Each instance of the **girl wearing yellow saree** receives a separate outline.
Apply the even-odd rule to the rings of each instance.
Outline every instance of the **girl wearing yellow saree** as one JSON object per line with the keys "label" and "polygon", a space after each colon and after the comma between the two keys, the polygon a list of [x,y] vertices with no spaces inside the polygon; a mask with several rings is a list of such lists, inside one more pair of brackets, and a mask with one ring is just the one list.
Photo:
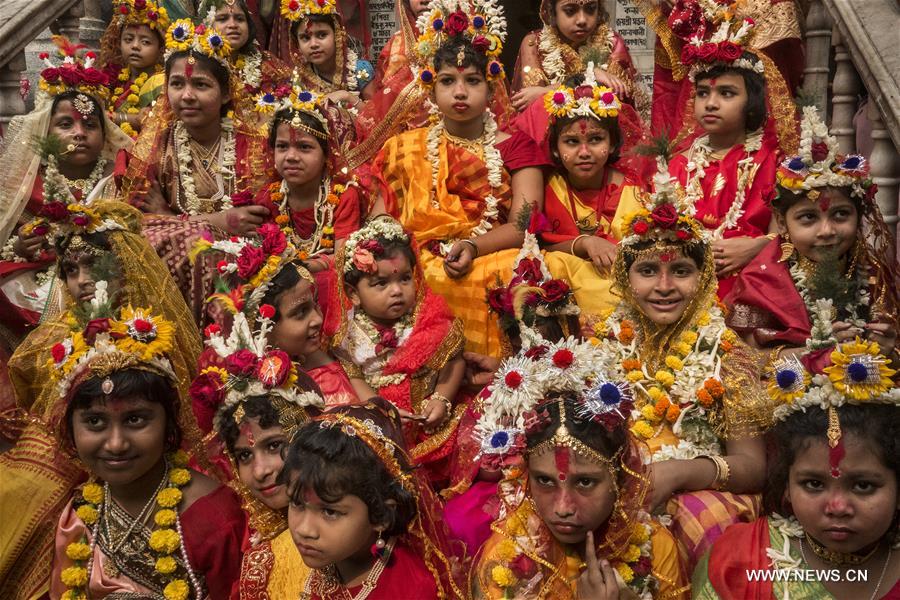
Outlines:
{"label": "girl wearing yellow saree", "polygon": [[500,354],[500,332],[484,301],[485,289],[499,279],[508,281],[512,262],[524,234],[515,223],[525,205],[540,204],[541,172],[533,167],[546,163],[537,146],[522,133],[511,136],[498,132],[495,119],[487,108],[493,86],[504,86],[502,65],[497,60],[506,32],[501,10],[493,0],[475,1],[471,15],[456,9],[456,3],[433,2],[419,29],[425,32],[417,45],[421,62],[420,83],[432,91],[432,101],[436,103],[435,122],[429,127],[410,131],[390,138],[376,158],[372,168],[381,192],[370,214],[388,212],[413,234],[421,248],[420,259],[428,286],[445,298],[464,324],[468,349],[484,354]]}

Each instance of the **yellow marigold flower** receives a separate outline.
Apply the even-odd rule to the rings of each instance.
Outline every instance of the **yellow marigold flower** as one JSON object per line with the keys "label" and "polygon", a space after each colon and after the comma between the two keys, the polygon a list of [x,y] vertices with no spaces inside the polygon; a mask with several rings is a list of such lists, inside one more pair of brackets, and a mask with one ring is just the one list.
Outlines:
{"label": "yellow marigold flower", "polygon": [[497,547],[495,551],[498,559],[504,561],[508,561],[514,558],[518,553],[517,547],[513,541],[509,540],[503,540]]}
{"label": "yellow marigold flower", "polygon": [[88,544],[81,542],[72,542],[66,548],[66,553],[67,557],[74,561],[85,561],[91,556],[91,550]]}
{"label": "yellow marigold flower", "polygon": [[177,563],[173,556],[164,556],[157,559],[155,566],[156,570],[160,573],[165,575],[173,573],[177,567]]}
{"label": "yellow marigold flower", "polygon": [[701,326],[705,326],[709,324],[711,320],[710,314],[707,312],[703,312],[700,316],[697,321],[698,325]]}
{"label": "yellow marigold flower", "polygon": [[673,423],[677,420],[680,415],[681,411],[680,407],[676,404],[673,403],[669,405],[666,411],[666,419]]}
{"label": "yellow marigold flower", "polygon": [[642,416],[646,419],[652,423],[656,423],[660,420],[660,416],[655,411],[654,405],[650,404],[646,404],[640,411]]}
{"label": "yellow marigold flower", "polygon": [[697,332],[691,330],[687,330],[680,334],[680,341],[687,344],[693,345],[698,338]]}
{"label": "yellow marigold flower", "polygon": [[176,485],[181,486],[186,485],[190,481],[191,477],[190,473],[187,469],[183,468],[177,468],[172,471],[169,478],[170,482]]}
{"label": "yellow marigold flower", "polygon": [[651,400],[655,402],[659,400],[659,398],[663,395],[663,391],[659,387],[653,386],[646,390]]}
{"label": "yellow marigold flower", "polygon": [[187,453],[183,450],[179,450],[170,455],[170,460],[175,466],[182,467],[186,465],[189,458]]}
{"label": "yellow marigold flower", "polygon": [[682,360],[676,356],[672,355],[667,355],[665,359],[665,364],[670,368],[676,371],[680,371],[684,365]]}
{"label": "yellow marigold flower", "polygon": [[631,358],[632,359],[626,359],[622,362],[622,366],[624,370],[628,371],[639,370],[641,369],[641,363],[639,360]]}
{"label": "yellow marigold flower", "polygon": [[65,591],[61,597],[61,600],[87,600],[87,595],[81,590],[74,589]]}
{"label": "yellow marigold flower", "polygon": [[127,96],[126,100],[127,102],[132,104],[136,104],[139,102],[139,98],[137,95],[132,93]]}
{"label": "yellow marigold flower", "polygon": [[618,572],[626,584],[631,582],[634,577],[634,573],[630,566],[624,563],[620,563],[615,567]]}
{"label": "yellow marigold flower", "polygon": [[641,553],[640,548],[636,545],[630,545],[624,554],[622,558],[626,563],[630,563],[636,561],[640,557]]}
{"label": "yellow marigold flower", "polygon": [[672,347],[676,352],[683,357],[688,355],[693,349],[692,345],[684,342],[678,342]]}
{"label": "yellow marigold flower", "polygon": [[633,382],[632,383],[640,381],[644,376],[642,372],[637,370],[629,371],[626,376],[629,382]]}
{"label": "yellow marigold flower", "polygon": [[172,508],[178,505],[182,498],[182,492],[176,488],[166,488],[157,494],[157,501],[160,506],[164,508]]}
{"label": "yellow marigold flower", "polygon": [[104,494],[102,486],[95,483],[87,483],[82,490],[82,496],[86,501],[96,505],[102,503]]}
{"label": "yellow marigold flower", "polygon": [[163,591],[164,598],[167,600],[187,600],[190,589],[186,581],[182,579],[175,579],[166,586]]}
{"label": "yellow marigold flower", "polygon": [[733,343],[737,341],[737,335],[732,329],[727,329],[722,333],[721,338],[722,340],[727,341]]}
{"label": "yellow marigold flower", "polygon": [[98,516],[98,512],[92,505],[82,505],[76,509],[76,514],[85,524],[90,525],[96,523]]}
{"label": "yellow marigold flower", "polygon": [[87,584],[88,580],[87,568],[73,566],[63,570],[61,574],[61,582],[68,587],[81,587]]}
{"label": "yellow marigold flower", "polygon": [[522,536],[525,532],[525,524],[522,518],[516,517],[517,518],[512,518],[507,521],[507,526],[506,528],[508,533],[513,536]]}
{"label": "yellow marigold flower", "polygon": [[171,554],[179,547],[180,537],[176,530],[168,529],[159,529],[152,532],[149,542],[149,546],[155,551],[164,554]]}
{"label": "yellow marigold flower", "polygon": [[675,379],[674,375],[668,371],[660,370],[655,373],[654,378],[665,387],[668,388],[674,383]]}
{"label": "yellow marigold flower", "polygon": [[636,436],[643,439],[650,439],[653,435],[653,428],[645,421],[637,421],[631,428],[631,432]]}
{"label": "yellow marigold flower", "polygon": [[638,525],[634,527],[630,541],[634,544],[639,546],[645,543],[649,539],[649,535],[648,528],[642,524],[638,524]]}
{"label": "yellow marigold flower", "polygon": [[512,571],[507,567],[501,565],[497,565],[491,569],[491,576],[494,582],[500,587],[504,588],[512,586],[517,580]]}
{"label": "yellow marigold flower", "polygon": [[155,515],[154,520],[157,525],[161,527],[169,527],[175,524],[176,520],[176,514],[174,510],[168,509],[160,509]]}

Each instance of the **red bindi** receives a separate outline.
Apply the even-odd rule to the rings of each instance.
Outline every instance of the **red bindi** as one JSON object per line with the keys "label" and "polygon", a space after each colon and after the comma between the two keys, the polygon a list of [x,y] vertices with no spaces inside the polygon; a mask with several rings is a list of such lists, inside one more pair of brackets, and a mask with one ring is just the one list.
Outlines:
{"label": "red bindi", "polygon": [[557,468],[559,481],[565,481],[568,476],[570,464],[570,456],[569,449],[565,447],[556,446],[554,453],[555,464]]}
{"label": "red bindi", "polygon": [[193,73],[193,66],[189,61],[185,66],[185,75],[188,79],[192,77]]}
{"label": "red bindi", "polygon": [[583,119],[578,122],[579,128],[581,133],[584,134],[587,132],[588,126],[586,120]]}
{"label": "red bindi", "polygon": [[717,79],[713,78],[714,79],[710,79],[710,83],[711,87],[715,87],[717,82]]}
{"label": "red bindi", "polygon": [[670,252],[660,253],[660,261],[664,263],[666,263],[670,262],[675,259],[675,254]]}
{"label": "red bindi", "polygon": [[830,198],[823,195],[819,201],[819,206],[822,212],[827,212],[830,207]]}
{"label": "red bindi", "polygon": [[255,446],[255,439],[250,424],[243,422],[240,426],[240,430],[243,435],[248,439],[248,443],[251,448]]}

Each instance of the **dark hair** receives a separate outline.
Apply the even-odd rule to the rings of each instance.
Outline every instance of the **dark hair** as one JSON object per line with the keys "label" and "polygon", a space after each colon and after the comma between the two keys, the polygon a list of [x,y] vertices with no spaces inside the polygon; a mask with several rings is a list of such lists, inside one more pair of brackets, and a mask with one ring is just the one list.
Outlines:
{"label": "dark hair", "polygon": [[298,31],[300,23],[323,23],[329,25],[336,33],[337,25],[333,15],[323,14],[312,14],[303,19],[296,22],[292,25],[292,32],[295,36],[298,35]]}
{"label": "dark hair", "polygon": [[253,48],[253,43],[256,38],[256,30],[254,22],[248,9],[245,0],[236,0],[236,4],[244,14],[245,20],[248,26],[248,39],[244,46],[236,52],[243,53],[248,48]]}
{"label": "dark hair", "polygon": [[[440,71],[443,66],[448,65],[455,67],[466,68],[472,66],[482,75],[486,75],[487,71],[488,61],[487,55],[476,51],[469,40],[461,35],[453,37],[442,43],[435,53],[433,61],[433,67],[435,72]],[[461,48],[465,54],[461,65],[456,58]]]}
{"label": "dark hair", "polygon": [[234,413],[240,405],[244,410],[244,420],[257,417],[260,428],[267,429],[280,425],[278,410],[274,407],[268,395],[246,397],[242,402],[234,404],[223,412],[219,434],[225,442],[229,453],[233,455],[235,451],[235,445],[240,435],[240,429],[234,418]]}
{"label": "dark hair", "polygon": [[[766,85],[763,76],[753,71],[743,68],[720,64],[716,64],[706,71],[697,74],[695,78],[695,87],[701,80],[714,79],[726,74],[734,74],[741,75],[744,81],[748,98],[744,108],[745,126],[745,131],[754,131],[760,128],[765,124],[767,116],[766,101]],[[754,62],[759,60],[755,54],[745,51],[740,57]]]}
{"label": "dark hair", "polygon": [[55,114],[59,103],[66,100],[73,102],[77,96],[82,95],[90,97],[92,101],[93,108],[90,114],[99,120],[101,130],[105,139],[106,131],[106,127],[103,108],[101,104],[94,96],[75,90],[70,90],[54,96],[51,106],[50,116]]}
{"label": "dark hair", "polygon": [[[827,412],[817,406],[804,411],[793,413],[786,419],[777,423],[772,431],[775,444],[774,460],[769,461],[767,486],[764,496],[764,505],[767,512],[777,512],[784,514],[783,500],[788,485],[789,473],[798,453],[805,451],[815,439],[827,444],[827,434],[829,420]],[[866,441],[882,463],[893,472],[900,484],[900,410],[896,406],[875,404],[859,405],[847,404],[836,408],[843,436],[854,435],[859,441]]]}
{"label": "dark hair", "polygon": [[171,382],[164,376],[133,368],[114,372],[107,377],[113,382],[113,392],[108,395],[104,393],[101,387],[106,377],[93,377],[83,382],[74,393],[66,409],[64,420],[67,430],[68,438],[74,448],[74,438],[72,424],[74,410],[79,409],[88,409],[96,399],[105,398],[109,399],[135,397],[161,404],[164,409],[166,420],[166,433],[165,448],[167,452],[175,451],[181,446],[182,432],[178,422],[179,397],[177,391]]}
{"label": "dark hair", "polygon": [[[602,0],[597,0],[598,17],[600,22],[604,23],[609,21],[609,15]],[[551,0],[551,16],[554,25],[556,25],[555,16],[555,10],[559,0]]]}
{"label": "dark hair", "polygon": [[[566,415],[565,424],[569,434],[605,457],[611,458],[625,446],[627,438],[624,427],[619,427],[609,430],[601,424],[589,419],[582,419],[577,416],[576,399],[570,395],[564,395],[563,399]],[[546,410],[549,415],[550,421],[541,431],[531,431],[526,434],[526,441],[528,449],[532,449],[544,442],[553,438],[560,425],[560,410],[558,397],[543,404],[540,410]]]}
{"label": "dark hair", "polygon": [[[777,185],[776,189],[777,193],[775,198],[771,202],[772,207],[781,215],[785,216],[789,209],[799,202],[807,198],[810,190],[791,190]],[[863,213],[863,203],[860,199],[852,195],[852,190],[850,186],[844,186],[842,187],[830,187],[828,188],[839,192],[847,197],[852,203],[857,211],[857,215],[861,217]]]}
{"label": "dark hair", "polygon": [[[608,132],[610,137],[610,152],[607,159],[607,166],[613,165],[620,159],[620,152],[622,145],[622,137],[617,118],[611,117],[605,117],[598,119],[600,126]],[[564,169],[563,165],[557,151],[557,146],[559,137],[564,129],[570,125],[580,120],[590,118],[582,116],[574,116],[572,117],[566,117],[558,120],[551,125],[548,132],[549,141],[549,145],[553,162],[558,169]]]}
{"label": "dark hair", "polygon": [[[682,251],[685,257],[689,258],[694,262],[698,269],[703,269],[705,259],[708,246],[706,243],[701,241],[682,245]],[[652,240],[646,240],[628,247],[628,251],[623,251],[623,259],[625,270],[628,271],[635,261],[640,252],[653,246],[656,242]]]}
{"label": "dark hair", "polygon": [[[160,45],[159,52],[160,57],[164,51],[166,46],[165,41],[165,31],[161,31],[157,28],[151,27],[145,23],[132,23],[130,24],[126,24],[122,26],[119,36],[119,40],[121,43],[121,38],[125,31],[129,27],[139,27],[144,26],[154,33]],[[159,55],[156,59],[159,60]]]}
{"label": "dark hair", "polygon": [[[329,143],[328,141],[329,133],[321,122],[313,116],[304,112],[298,112],[297,115],[302,125],[320,133],[325,137],[313,136],[327,158],[329,149]],[[293,109],[287,108],[277,110],[269,127],[268,142],[269,147],[274,150],[277,136],[277,131],[280,124],[285,123],[289,124],[294,117],[295,113]]]}
{"label": "dark hair", "polygon": [[[409,242],[404,242],[394,238],[387,240],[380,237],[373,238],[380,243],[384,251],[376,256],[376,260],[380,260],[393,257],[399,253],[406,257],[409,261],[410,267],[414,269],[416,265],[416,256]],[[366,274],[353,267],[348,271],[344,273],[343,278],[344,283],[355,287]]]}
{"label": "dark hair", "polygon": [[[325,502],[336,502],[348,495],[358,496],[369,509],[369,522],[374,525],[385,525],[384,538],[404,534],[417,513],[416,499],[389,472],[367,444],[358,437],[344,433],[340,426],[323,427],[317,422],[310,422],[298,430],[285,456],[285,462],[278,481],[287,485],[290,498],[295,503],[302,502],[303,490],[312,490]],[[412,470],[398,451],[397,455],[404,470]]]}
{"label": "dark hair", "polygon": [[268,304],[275,308],[275,313],[272,320],[277,323],[282,317],[278,305],[279,299],[282,294],[294,288],[301,279],[301,278],[295,267],[306,267],[302,261],[297,260],[290,263],[286,264],[272,280],[265,294],[261,300],[259,305]]}
{"label": "dark hair", "polygon": [[[230,74],[228,68],[214,59],[192,49],[189,49],[172,53],[165,62],[165,73],[166,81],[168,82],[172,66],[176,60],[183,58],[193,57],[198,65],[203,69],[211,73],[218,84],[222,95],[224,96],[230,93]],[[223,114],[226,109],[225,107],[235,99],[231,99],[231,102],[224,104],[222,108]]]}

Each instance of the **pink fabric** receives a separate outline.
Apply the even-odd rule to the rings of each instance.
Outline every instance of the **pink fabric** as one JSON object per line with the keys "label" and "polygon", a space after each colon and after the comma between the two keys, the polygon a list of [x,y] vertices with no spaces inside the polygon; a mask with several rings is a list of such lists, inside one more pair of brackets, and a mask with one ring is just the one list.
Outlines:
{"label": "pink fabric", "polygon": [[464,492],[446,501],[444,511],[444,518],[452,538],[462,541],[465,545],[468,556],[475,556],[491,535],[490,525],[496,517],[497,509],[499,505],[496,500],[497,482],[476,481]]}

